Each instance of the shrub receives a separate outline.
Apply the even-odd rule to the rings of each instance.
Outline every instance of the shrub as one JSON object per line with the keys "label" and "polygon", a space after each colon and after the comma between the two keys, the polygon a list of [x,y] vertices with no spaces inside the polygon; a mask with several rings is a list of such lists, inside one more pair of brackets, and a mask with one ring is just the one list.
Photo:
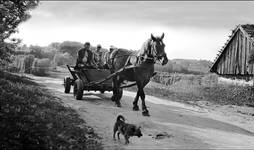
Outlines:
{"label": "shrub", "polygon": [[50,70],[51,64],[50,59],[46,58],[41,59],[35,58],[33,62],[32,69],[32,74],[40,76],[46,76],[49,70]]}
{"label": "shrub", "polygon": [[58,66],[64,65],[68,64],[69,65],[73,65],[75,63],[75,59],[68,53],[67,52],[63,53],[56,53],[54,57],[53,62]]}
{"label": "shrub", "polygon": [[8,65],[7,70],[13,72],[20,72],[31,73],[33,63],[34,59],[34,56],[32,55],[13,55],[12,57],[11,55],[12,63]]}
{"label": "shrub", "polygon": [[27,73],[31,73],[32,71],[32,67],[34,60],[34,56],[32,55],[27,55],[26,57],[25,55],[24,62],[25,68],[24,72]]}
{"label": "shrub", "polygon": [[16,68],[16,70],[18,70],[20,72],[24,72],[25,68],[24,62],[25,56],[26,55],[16,55],[18,56],[14,56],[10,59],[13,59],[13,61],[10,65],[9,63],[9,68]]}

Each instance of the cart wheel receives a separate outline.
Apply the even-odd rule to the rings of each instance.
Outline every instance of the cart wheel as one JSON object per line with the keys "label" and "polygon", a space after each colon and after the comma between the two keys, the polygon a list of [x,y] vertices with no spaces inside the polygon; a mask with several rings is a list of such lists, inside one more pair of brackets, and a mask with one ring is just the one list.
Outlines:
{"label": "cart wheel", "polygon": [[100,90],[100,92],[102,95],[105,91],[104,90]]}
{"label": "cart wheel", "polygon": [[73,93],[76,100],[82,100],[83,94],[83,82],[79,79],[77,79],[74,84]]}
{"label": "cart wheel", "polygon": [[71,83],[71,78],[69,77],[65,77],[64,80],[64,85],[65,91],[64,92],[66,93],[70,93]]}

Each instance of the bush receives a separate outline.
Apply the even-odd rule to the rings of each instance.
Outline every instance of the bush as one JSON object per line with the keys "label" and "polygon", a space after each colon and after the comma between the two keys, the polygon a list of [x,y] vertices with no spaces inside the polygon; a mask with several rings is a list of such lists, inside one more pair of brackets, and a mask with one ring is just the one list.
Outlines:
{"label": "bush", "polygon": [[56,53],[54,57],[53,62],[58,66],[64,65],[68,64],[69,65],[73,65],[75,63],[75,59],[68,53],[67,52],[63,53]]}
{"label": "bush", "polygon": [[32,74],[40,76],[46,76],[49,70],[50,70],[51,64],[50,59],[46,58],[41,59],[35,58],[33,62],[32,69]]}
{"label": "bush", "polygon": [[32,55],[27,55],[26,57],[25,55],[24,62],[25,68],[24,72],[27,73],[31,73],[32,71],[32,67],[34,60],[34,56]]}
{"label": "bush", "polygon": [[25,55],[16,55],[18,56],[14,56],[10,59],[13,59],[13,61],[10,65],[9,63],[9,68],[18,68],[16,69],[20,72],[24,72],[25,70],[24,59],[25,61]]}
{"label": "bush", "polygon": [[34,57],[33,55],[15,55],[11,56],[12,61],[13,60],[11,64],[8,65],[8,69],[6,69],[12,72],[20,72],[31,73],[32,65],[33,65]]}
{"label": "bush", "polygon": [[218,75],[214,74],[197,75],[193,74],[174,73],[161,72],[158,72],[152,79],[152,81],[166,85],[169,85],[176,84],[180,86],[193,85],[198,85],[196,86],[203,85],[216,85],[218,82]]}
{"label": "bush", "polygon": [[74,58],[78,57],[77,56],[77,53],[79,49],[83,47],[83,44],[79,42],[71,41],[66,41],[62,42],[59,46],[59,51],[63,53],[67,52],[68,53]]}

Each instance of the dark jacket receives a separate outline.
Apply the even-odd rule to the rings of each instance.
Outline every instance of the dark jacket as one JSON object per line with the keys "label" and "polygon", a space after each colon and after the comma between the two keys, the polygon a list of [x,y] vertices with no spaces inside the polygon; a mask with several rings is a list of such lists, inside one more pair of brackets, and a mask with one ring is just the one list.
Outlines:
{"label": "dark jacket", "polygon": [[78,54],[77,59],[76,66],[78,66],[78,64],[83,64],[87,66],[91,66],[96,67],[95,65],[93,52],[89,49],[85,48],[83,48],[79,50],[77,56]]}

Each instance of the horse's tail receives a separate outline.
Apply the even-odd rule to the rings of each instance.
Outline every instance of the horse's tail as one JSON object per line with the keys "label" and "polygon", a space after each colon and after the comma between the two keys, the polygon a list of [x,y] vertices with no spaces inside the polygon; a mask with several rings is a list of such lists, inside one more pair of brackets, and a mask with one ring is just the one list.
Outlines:
{"label": "horse's tail", "polygon": [[121,115],[118,115],[116,121],[119,122],[120,121],[125,122],[125,118]]}

